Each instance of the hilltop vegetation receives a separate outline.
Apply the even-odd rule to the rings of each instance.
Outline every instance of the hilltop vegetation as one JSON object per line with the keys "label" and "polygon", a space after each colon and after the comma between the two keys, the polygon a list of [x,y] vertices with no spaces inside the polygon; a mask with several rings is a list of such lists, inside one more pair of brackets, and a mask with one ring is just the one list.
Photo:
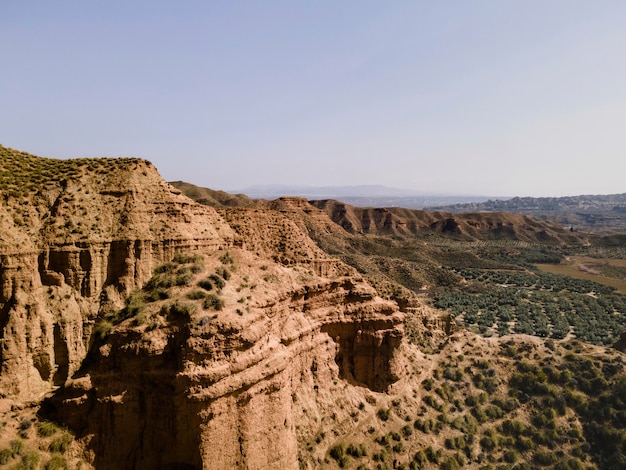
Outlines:
{"label": "hilltop vegetation", "polygon": [[136,158],[102,158],[98,159],[88,158],[71,159],[65,160],[36,157],[27,153],[4,147],[0,145],[0,189],[6,197],[19,199],[34,195],[42,195],[47,191],[52,191],[62,186],[69,180],[77,180],[87,173],[98,175],[102,178],[119,168],[132,168],[146,161]]}
{"label": "hilltop vegetation", "polygon": [[359,431],[337,438],[330,448],[326,462],[343,468],[402,469],[454,469],[465,468],[515,470],[546,468],[557,470],[576,469],[617,469],[626,466],[626,378],[623,355],[588,346],[580,342],[529,341],[520,337],[496,343],[475,342],[466,334],[456,334],[450,344],[429,359],[435,366],[424,374],[425,360],[413,359],[410,365],[423,380],[415,382],[406,393],[379,407],[371,424],[354,425]]}

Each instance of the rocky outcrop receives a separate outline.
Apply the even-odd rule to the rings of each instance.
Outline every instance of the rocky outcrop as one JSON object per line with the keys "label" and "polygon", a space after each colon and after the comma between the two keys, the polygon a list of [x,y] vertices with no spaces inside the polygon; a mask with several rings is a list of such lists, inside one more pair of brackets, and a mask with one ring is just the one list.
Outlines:
{"label": "rocky outcrop", "polygon": [[467,241],[480,240],[514,240],[531,243],[565,244],[570,243],[580,243],[582,239],[578,234],[571,232],[558,223],[538,220],[528,216],[501,212],[493,213],[459,213],[433,212],[400,208],[365,208],[352,206],[333,200],[310,201],[310,205],[326,212],[331,219],[351,234],[410,236],[438,235]]}
{"label": "rocky outcrop", "polygon": [[89,347],[93,322],[102,312],[121,307],[129,292],[145,283],[151,276],[154,267],[170,259],[176,252],[221,249],[232,245],[233,232],[214,209],[196,204],[165,183],[151,163],[137,159],[56,160],[41,158],[0,147],[0,187],[2,194],[0,213],[3,229],[0,235],[0,396],[16,396],[22,399],[35,399],[52,386],[62,384],[80,365]]}
{"label": "rocky outcrop", "polygon": [[[228,284],[235,286],[256,272],[273,277],[274,290],[251,302],[246,313],[237,312],[240,302],[227,303],[223,311],[212,317],[202,310],[194,314],[170,313],[163,328],[151,330],[120,325],[104,342],[94,345],[81,372],[48,403],[50,413],[70,427],[89,444],[96,468],[245,468],[262,469],[299,467],[298,428],[314,428],[313,417],[296,419],[298,401],[320,401],[320,406],[328,410],[328,397],[340,382],[382,393],[397,379],[396,356],[402,337],[402,317],[394,303],[377,298],[375,291],[360,279],[355,277],[323,278],[310,272],[306,275],[297,267],[269,267],[260,260],[243,274],[234,273]],[[238,262],[249,255],[231,251]]]}
{"label": "rocky outcrop", "polygon": [[[57,389],[41,409],[42,416],[58,420],[75,432],[95,468],[293,468],[314,466],[300,447],[328,417],[351,419],[347,411],[331,411],[347,386],[357,394],[385,392],[398,378],[397,352],[403,337],[402,316],[394,302],[383,300],[354,270],[321,250],[309,237],[302,217],[289,218],[296,211],[323,213],[302,201],[286,199],[255,208],[219,210],[195,203],[164,182],[150,163],[137,159],[67,161],[43,159],[0,147],[0,218],[6,228],[0,239],[0,398],[35,402]],[[182,252],[201,259],[190,278],[169,285],[166,296],[149,282],[157,266],[167,266]],[[148,302],[140,316],[121,310],[131,293],[143,288],[141,296]],[[224,284],[198,297],[198,286],[214,272],[222,272]],[[225,276],[223,263],[229,263],[230,275]],[[344,426],[338,422],[323,426]]]}

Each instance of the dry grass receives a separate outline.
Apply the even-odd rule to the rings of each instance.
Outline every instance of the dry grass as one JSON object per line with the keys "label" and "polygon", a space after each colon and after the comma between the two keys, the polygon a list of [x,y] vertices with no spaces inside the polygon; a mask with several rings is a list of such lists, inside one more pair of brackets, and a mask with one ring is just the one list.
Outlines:
{"label": "dry grass", "polygon": [[603,264],[620,268],[626,267],[626,260],[603,258],[602,259],[583,257],[570,257],[565,264],[537,264],[536,266],[541,270],[548,273],[564,275],[579,279],[588,280],[612,287],[622,294],[626,294],[626,278],[619,279],[600,274],[594,274],[581,270],[579,266],[582,264],[594,268],[599,264]]}

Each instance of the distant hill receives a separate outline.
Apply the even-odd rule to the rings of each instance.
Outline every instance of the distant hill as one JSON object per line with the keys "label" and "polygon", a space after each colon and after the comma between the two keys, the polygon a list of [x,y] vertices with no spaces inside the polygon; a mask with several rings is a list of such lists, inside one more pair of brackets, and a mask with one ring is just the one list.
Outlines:
{"label": "distant hill", "polygon": [[539,219],[552,220],[576,229],[587,230],[595,232],[609,232],[626,231],[626,193],[607,195],[586,195],[562,197],[542,197],[538,198],[526,197],[517,197],[506,200],[490,200],[483,202],[459,203],[460,204],[429,206],[427,210],[439,210],[458,213],[463,212],[509,212],[530,215]]}
{"label": "distant hill", "polygon": [[253,198],[274,199],[285,196],[293,196],[317,200],[325,200],[332,199],[356,206],[363,207],[400,207],[414,209],[422,209],[428,206],[462,203],[477,203],[489,200],[489,196],[479,195],[435,194],[419,191],[389,187],[382,185],[325,186],[320,187],[310,186],[284,185],[257,185],[235,191]]}
{"label": "distant hill", "polygon": [[232,194],[222,191],[201,187],[181,181],[175,181],[168,184],[170,184],[201,204],[208,205],[214,207],[252,207],[256,201],[244,194]]}

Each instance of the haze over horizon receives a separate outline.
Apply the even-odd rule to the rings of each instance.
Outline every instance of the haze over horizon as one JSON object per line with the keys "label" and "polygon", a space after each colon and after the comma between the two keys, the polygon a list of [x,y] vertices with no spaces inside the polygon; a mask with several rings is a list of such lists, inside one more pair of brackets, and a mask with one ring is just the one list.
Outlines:
{"label": "haze over horizon", "polygon": [[421,192],[499,196],[556,196],[625,193],[626,51],[626,3],[618,1],[522,0],[460,2],[285,2],[119,1],[91,3],[74,0],[51,2],[5,2],[0,8],[0,42],[4,71],[0,79],[0,144],[45,157],[137,156],[152,161],[166,180],[182,180],[202,186],[228,190],[268,184],[320,186],[382,185]]}

